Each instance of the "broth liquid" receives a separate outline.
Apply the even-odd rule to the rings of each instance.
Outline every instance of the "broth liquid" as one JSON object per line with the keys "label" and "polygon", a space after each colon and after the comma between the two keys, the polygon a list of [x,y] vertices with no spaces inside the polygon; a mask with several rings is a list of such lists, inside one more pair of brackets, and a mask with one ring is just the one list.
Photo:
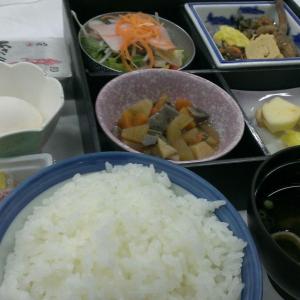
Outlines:
{"label": "broth liquid", "polygon": [[[296,235],[300,240],[300,185],[282,188],[270,194],[265,198],[261,201],[259,209],[261,216],[263,222],[268,231],[272,234],[279,232],[290,232]],[[274,238],[278,245],[291,257],[299,263],[300,263],[300,244],[288,238],[281,237],[279,238]]]}

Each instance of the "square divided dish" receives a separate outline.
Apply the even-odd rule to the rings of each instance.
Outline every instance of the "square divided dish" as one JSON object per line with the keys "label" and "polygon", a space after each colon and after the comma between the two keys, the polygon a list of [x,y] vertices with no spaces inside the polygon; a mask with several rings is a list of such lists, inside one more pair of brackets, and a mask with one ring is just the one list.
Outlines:
{"label": "square divided dish", "polygon": [[[274,1],[251,1],[246,2],[229,2],[185,3],[185,9],[192,21],[198,32],[201,36],[211,55],[217,68],[238,68],[251,67],[272,66],[291,65],[300,64],[300,57],[288,58],[264,59],[247,59],[225,60],[213,39],[213,35],[218,31],[220,25],[226,25],[233,26],[234,22],[233,18],[239,16],[249,19],[257,18],[264,15],[268,16],[278,24],[278,18]],[[289,27],[289,35],[293,40],[299,53],[300,53],[300,20],[287,4],[284,2],[284,7]]]}

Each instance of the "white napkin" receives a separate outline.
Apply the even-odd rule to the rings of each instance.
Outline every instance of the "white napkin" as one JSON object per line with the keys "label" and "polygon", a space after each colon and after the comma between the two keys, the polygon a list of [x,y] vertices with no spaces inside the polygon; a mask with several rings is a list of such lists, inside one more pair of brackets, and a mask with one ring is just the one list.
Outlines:
{"label": "white napkin", "polygon": [[[62,5],[62,0],[0,0],[0,34],[1,40],[7,39],[14,40],[20,40],[24,39],[28,40],[33,39],[38,39],[44,37],[63,37]],[[299,6],[300,6],[300,0],[292,0]]]}
{"label": "white napkin", "polygon": [[0,40],[27,40],[54,37],[63,37],[62,5],[62,0],[0,0]]}

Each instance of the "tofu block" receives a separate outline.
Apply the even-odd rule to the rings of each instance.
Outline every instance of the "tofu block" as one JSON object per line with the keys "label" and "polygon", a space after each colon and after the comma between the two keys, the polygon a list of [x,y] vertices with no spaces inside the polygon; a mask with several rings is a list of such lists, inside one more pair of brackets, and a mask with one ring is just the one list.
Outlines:
{"label": "tofu block", "polygon": [[274,97],[270,102],[266,103],[262,106],[262,111],[261,111],[263,119],[264,124],[268,130],[272,133],[274,133],[286,130],[291,129],[295,126],[298,121],[300,117],[300,108],[297,106],[279,97]]}

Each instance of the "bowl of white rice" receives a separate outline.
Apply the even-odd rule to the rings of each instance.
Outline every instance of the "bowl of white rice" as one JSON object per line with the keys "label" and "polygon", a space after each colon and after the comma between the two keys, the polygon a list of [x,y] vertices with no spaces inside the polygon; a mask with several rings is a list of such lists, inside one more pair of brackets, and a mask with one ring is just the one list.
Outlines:
{"label": "bowl of white rice", "polygon": [[253,240],[243,220],[227,199],[208,182],[187,169],[157,158],[140,154],[120,152],[104,152],[82,156],[61,162],[45,169],[19,186],[0,206],[0,299],[11,300],[153,300],[262,300],[262,278],[261,267]]}

